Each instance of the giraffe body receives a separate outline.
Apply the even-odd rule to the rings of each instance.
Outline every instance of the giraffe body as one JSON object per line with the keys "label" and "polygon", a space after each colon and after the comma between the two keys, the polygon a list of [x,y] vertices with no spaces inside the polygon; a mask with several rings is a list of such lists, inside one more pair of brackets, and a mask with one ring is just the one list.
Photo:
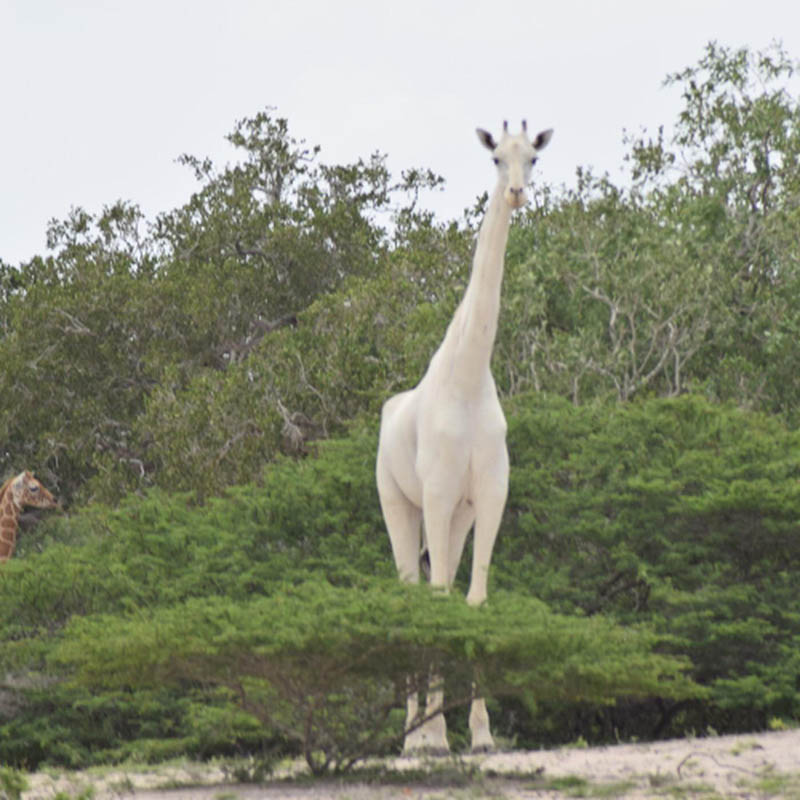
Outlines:
{"label": "giraffe body", "polygon": [[[375,479],[400,579],[412,582],[419,581],[421,544],[429,552],[431,585],[449,590],[453,582],[469,531],[474,527],[473,561],[467,602],[477,606],[486,599],[489,565],[508,490],[509,463],[505,440],[506,424],[490,368],[499,315],[505,251],[512,211],[526,204],[525,188],[538,152],[548,144],[552,131],[544,131],[530,141],[524,122],[522,134],[508,135],[507,124],[499,144],[486,131],[478,130],[479,139],[492,152],[499,176],[479,232],[469,284],[441,343],[418,386],[389,399],[383,406]],[[437,713],[443,702],[441,687],[427,692],[426,714],[431,720],[405,736],[404,751],[448,752],[444,715]],[[485,703],[480,698],[473,701],[470,718],[473,751],[493,748]],[[413,694],[408,701],[406,730],[418,719],[418,698]]]}
{"label": "giraffe body", "polygon": [[31,506],[45,508],[52,508],[58,505],[53,496],[28,470],[7,480],[0,489],[0,563],[4,562],[11,558],[15,550],[19,516],[25,506]]}

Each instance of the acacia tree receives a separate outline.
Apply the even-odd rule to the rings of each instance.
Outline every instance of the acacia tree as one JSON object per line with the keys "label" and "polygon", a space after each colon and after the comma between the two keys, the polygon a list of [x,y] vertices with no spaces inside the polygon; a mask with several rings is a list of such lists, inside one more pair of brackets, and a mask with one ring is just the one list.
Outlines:
{"label": "acacia tree", "polygon": [[454,598],[436,596],[426,589],[361,578],[356,587],[334,587],[318,581],[286,587],[272,597],[256,597],[239,604],[219,597],[192,601],[146,614],[74,618],[54,652],[51,664],[68,669],[82,686],[143,688],[192,681],[228,688],[242,708],[256,717],[268,733],[276,730],[298,745],[313,773],[344,772],[369,756],[390,754],[401,742],[404,726],[400,709],[408,690],[426,686],[431,670],[447,671],[450,697],[446,710],[468,704],[475,692],[476,664],[483,690],[529,702],[547,700],[608,703],[616,697],[647,696],[692,697],[703,693],[683,677],[684,661],[654,653],[659,641],[648,631],[617,628],[611,621],[554,615],[532,597],[499,595],[490,606],[475,610]]}
{"label": "acacia tree", "polygon": [[[797,521],[800,510],[800,465],[796,456],[800,435],[779,418],[709,401],[697,395],[575,407],[562,398],[523,395],[509,402],[509,441],[512,463],[510,495],[492,571],[497,584],[520,592],[534,586],[536,595],[561,611],[611,615],[627,622],[650,620],[670,639],[666,647],[691,657],[695,679],[712,689],[708,701],[695,706],[665,704],[649,710],[654,730],[678,734],[694,726],[749,730],[764,727],[771,716],[793,720],[800,711],[798,642],[800,623],[796,599],[800,590],[800,544]],[[621,730],[634,721],[621,709],[615,723]]]}

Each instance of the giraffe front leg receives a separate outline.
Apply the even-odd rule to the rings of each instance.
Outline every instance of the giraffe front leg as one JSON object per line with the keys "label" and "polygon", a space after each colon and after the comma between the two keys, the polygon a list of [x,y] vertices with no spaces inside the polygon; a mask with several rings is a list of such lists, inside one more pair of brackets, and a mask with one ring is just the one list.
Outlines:
{"label": "giraffe front leg", "polygon": [[474,753],[480,753],[493,752],[496,748],[494,740],[491,733],[489,716],[484,698],[476,698],[472,701],[469,718],[469,724],[471,735],[471,751]]}
{"label": "giraffe front leg", "polygon": [[456,503],[448,494],[435,492],[425,489],[423,497],[423,515],[430,566],[430,583],[432,587],[449,590],[450,582],[450,539],[451,521],[453,517]]}
{"label": "giraffe front leg", "polygon": [[404,731],[403,756],[411,756],[420,751],[422,747],[422,738],[420,728],[416,727],[419,719],[419,693],[415,691],[410,691],[407,695],[407,710]]}
{"label": "giraffe front leg", "polygon": [[[403,756],[437,756],[446,755],[450,752],[447,737],[446,719],[441,711],[443,701],[442,678],[431,673],[427,690],[424,717],[421,715],[418,703],[418,696],[416,692],[409,694],[407,703],[406,730],[403,749]],[[419,719],[426,719],[421,724]]]}
{"label": "giraffe front leg", "polygon": [[[428,682],[424,719],[425,723],[419,724],[418,707],[412,716],[410,703],[407,712],[407,733],[404,748],[404,754],[444,755],[450,752],[447,737],[447,726],[442,710],[444,702],[443,678],[432,669]],[[431,573],[431,585],[446,591],[449,587],[449,564],[450,522],[455,504],[445,495],[427,489],[423,496],[423,513]],[[415,730],[409,730],[415,720],[418,726]]]}
{"label": "giraffe front leg", "polygon": [[468,604],[475,607],[486,601],[487,597],[488,576],[492,553],[505,503],[505,493],[498,493],[497,497],[483,503],[476,515],[473,549],[473,558],[470,584],[466,599]]}
{"label": "giraffe front leg", "polygon": [[470,585],[467,596],[467,603],[476,607],[487,600],[488,573],[494,546],[502,518],[508,492],[508,478],[509,472],[507,451],[503,442],[494,459],[486,462],[484,467],[476,476],[476,484],[473,490],[475,498],[475,512],[473,556]]}
{"label": "giraffe front leg", "polygon": [[[508,476],[509,472],[507,451],[504,442],[495,459],[482,474],[481,491],[476,509],[473,560],[470,586],[467,596],[467,603],[474,606],[482,604],[487,598],[488,571],[497,534],[501,521],[508,491]],[[473,752],[486,752],[495,750],[495,744],[491,734],[489,717],[485,701],[482,697],[475,697],[471,705],[469,723],[471,734],[471,748]]]}

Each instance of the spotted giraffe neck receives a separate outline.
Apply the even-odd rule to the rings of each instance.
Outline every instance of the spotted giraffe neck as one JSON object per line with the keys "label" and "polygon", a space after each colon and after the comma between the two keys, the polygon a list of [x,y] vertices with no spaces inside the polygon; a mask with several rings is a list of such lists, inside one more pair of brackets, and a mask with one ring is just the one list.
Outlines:
{"label": "spotted giraffe neck", "polygon": [[0,563],[9,560],[15,551],[19,515],[21,510],[14,501],[13,493],[9,488],[14,477],[8,479],[0,489]]}

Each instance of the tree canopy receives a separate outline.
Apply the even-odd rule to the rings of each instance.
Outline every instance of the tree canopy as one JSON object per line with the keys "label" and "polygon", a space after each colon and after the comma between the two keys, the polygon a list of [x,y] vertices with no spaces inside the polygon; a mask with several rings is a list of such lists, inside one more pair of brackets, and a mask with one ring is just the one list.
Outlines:
{"label": "tree canopy", "polygon": [[[467,214],[462,222],[442,222],[418,209],[418,194],[441,183],[430,170],[410,169],[395,181],[378,153],[350,165],[326,165],[318,148],[290,135],[287,121],[267,110],[237,123],[229,138],[241,157],[223,168],[191,155],[180,159],[197,175],[198,189],[184,205],[149,222],[133,204],[117,202],[95,215],[78,208],[47,232],[51,254],[15,268],[2,265],[3,377],[0,405],[4,471],[22,462],[38,470],[65,498],[117,500],[129,491],[154,486],[196,491],[200,499],[256,475],[278,452],[306,453],[309,442],[342,431],[360,414],[374,414],[387,394],[417,381],[465,286],[478,213]],[[531,389],[559,394],[579,404],[611,395],[624,402],[643,395],[675,396],[687,390],[795,420],[798,402],[796,341],[798,268],[800,107],[787,87],[797,65],[778,45],[757,54],[710,44],[699,63],[666,79],[683,92],[684,106],[671,135],[629,137],[629,182],[619,185],[579,168],[576,187],[558,193],[545,185],[512,229],[494,373],[506,397]]]}

